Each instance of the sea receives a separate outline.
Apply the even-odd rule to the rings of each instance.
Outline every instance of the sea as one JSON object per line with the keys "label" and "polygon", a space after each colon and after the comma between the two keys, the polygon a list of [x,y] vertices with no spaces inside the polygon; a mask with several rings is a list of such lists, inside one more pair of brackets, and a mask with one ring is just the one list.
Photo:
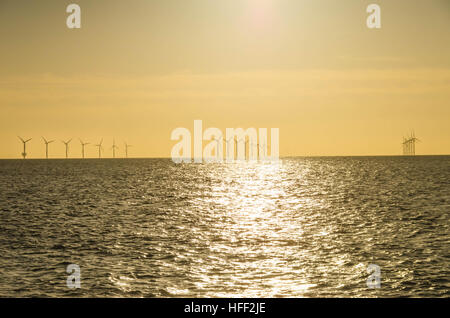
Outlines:
{"label": "sea", "polygon": [[169,159],[120,159],[0,160],[0,297],[357,297],[450,297],[450,156],[381,156],[377,157],[302,157],[282,158],[279,163],[261,163],[249,162],[197,164],[175,164]]}

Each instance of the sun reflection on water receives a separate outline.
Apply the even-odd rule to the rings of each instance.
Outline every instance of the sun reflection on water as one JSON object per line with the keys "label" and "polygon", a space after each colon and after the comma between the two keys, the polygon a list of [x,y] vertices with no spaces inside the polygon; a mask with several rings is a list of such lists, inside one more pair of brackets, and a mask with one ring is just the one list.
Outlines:
{"label": "sun reflection on water", "polygon": [[[213,240],[209,242],[210,253],[217,255],[222,255],[228,259],[228,270],[219,270],[214,275],[210,272],[216,270],[214,264],[205,265],[211,269],[202,273],[200,279],[206,286],[216,286],[223,283],[225,292],[219,294],[211,293],[210,296],[236,297],[242,296],[249,297],[264,297],[290,295],[302,296],[307,290],[316,285],[307,282],[300,269],[294,269],[295,263],[288,263],[289,254],[302,234],[300,215],[292,222],[292,207],[298,207],[303,204],[302,199],[292,195],[289,191],[288,187],[294,187],[294,180],[286,180],[286,172],[282,162],[278,163],[242,163],[224,166],[220,169],[212,169],[210,177],[221,181],[211,188],[211,192],[215,194],[214,199],[214,215],[222,221],[214,224],[213,232],[220,233],[220,240]],[[252,281],[251,285],[242,282]],[[295,253],[301,254],[302,250]]]}

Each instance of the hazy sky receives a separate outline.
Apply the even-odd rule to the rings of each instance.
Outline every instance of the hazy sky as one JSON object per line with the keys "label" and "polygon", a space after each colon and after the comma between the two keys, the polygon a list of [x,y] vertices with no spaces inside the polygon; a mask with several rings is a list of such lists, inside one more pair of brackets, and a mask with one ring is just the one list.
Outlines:
{"label": "hazy sky", "polygon": [[[202,119],[204,127],[231,127],[280,128],[280,155],[401,155],[401,138],[413,129],[422,141],[417,147],[417,154],[450,154],[450,0],[344,0],[116,0],[74,1],[82,7],[82,29],[67,29],[65,7],[73,1],[46,1],[0,0],[0,158],[19,158],[22,150],[17,135],[33,139],[27,148],[30,158],[44,157],[45,149],[41,136],[59,141],[50,146],[50,157],[63,157],[65,148],[59,139],[81,138],[94,144],[104,137],[105,156],[111,156],[110,147],[114,136],[122,153],[124,139],[135,146],[129,152],[135,157],[169,157],[174,142],[170,140],[171,131],[179,126],[193,130],[193,119]],[[374,2],[381,6],[382,29],[376,30],[366,28],[366,6]],[[70,146],[73,158],[82,155],[78,139]],[[86,149],[88,156],[96,157],[96,149],[92,145]]]}

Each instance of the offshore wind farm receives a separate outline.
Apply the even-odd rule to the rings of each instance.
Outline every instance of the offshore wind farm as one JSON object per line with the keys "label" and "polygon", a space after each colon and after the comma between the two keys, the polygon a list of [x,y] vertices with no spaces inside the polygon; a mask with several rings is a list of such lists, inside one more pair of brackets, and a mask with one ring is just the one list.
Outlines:
{"label": "offshore wind farm", "polygon": [[[247,138],[236,138],[232,137],[228,139],[223,138],[214,140],[217,144],[216,150],[220,151],[220,156],[229,156],[229,152],[233,147],[233,152],[236,159],[238,155],[238,148],[241,147],[240,149],[243,154],[244,159],[259,158],[260,154],[264,155],[267,150],[266,141],[261,144]],[[416,143],[421,142],[421,140],[415,137],[415,131],[412,131],[409,137],[403,137],[402,148],[402,152],[398,155],[409,156],[416,156]],[[102,137],[98,144],[92,145],[97,148],[97,158],[101,160],[104,149],[103,144],[103,139]],[[18,136],[23,146],[21,157],[25,160],[28,154],[26,151],[26,144],[32,140],[32,138],[25,140]],[[48,140],[41,136],[45,145],[45,158],[49,159],[49,145],[56,140]],[[61,140],[65,147],[64,157],[69,160],[69,145],[73,139],[71,138],[66,141]],[[112,159],[116,158],[116,152],[120,149],[116,143],[115,138],[113,138],[111,148]],[[124,145],[122,158],[129,158],[129,148],[133,146],[124,141]],[[83,140],[79,139],[81,147],[81,157],[82,159],[86,158],[85,153],[85,147],[91,143],[87,142],[83,142]],[[57,156],[53,158],[62,158]],[[225,145],[225,153],[223,149]]]}
{"label": "offshore wind farm", "polygon": [[[57,159],[62,158],[68,159],[73,158],[73,159],[78,158],[84,159],[91,158],[96,158],[101,159],[104,148],[103,145],[103,137],[98,144],[92,145],[97,148],[97,156],[93,156],[89,157],[86,156],[86,146],[90,145],[90,142],[85,142],[81,139],[79,139],[80,143],[81,156],[76,156],[70,157],[69,150],[69,146],[73,139],[73,137],[65,141],[61,140],[65,148],[65,152],[61,155],[56,155],[52,156],[49,151],[49,145],[53,143],[56,140],[48,140],[42,136],[42,139],[45,146],[45,152],[43,158],[48,159],[51,158]],[[23,146],[21,154],[22,159],[26,159],[29,154],[26,149],[27,143],[31,142],[33,138],[26,139],[26,140],[19,136],[18,137],[21,142]],[[116,144],[113,138],[111,149],[112,149],[112,159],[116,158],[116,152],[119,148]],[[124,153],[117,158],[128,158],[128,148],[132,146],[125,142],[125,148]],[[33,157],[36,158],[41,158],[43,157]]]}

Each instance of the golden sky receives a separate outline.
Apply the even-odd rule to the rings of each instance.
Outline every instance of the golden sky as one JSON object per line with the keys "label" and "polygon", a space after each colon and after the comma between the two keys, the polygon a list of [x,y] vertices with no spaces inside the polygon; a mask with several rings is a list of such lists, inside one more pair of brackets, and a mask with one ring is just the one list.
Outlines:
{"label": "golden sky", "polygon": [[[78,137],[95,144],[104,137],[105,156],[111,156],[110,146],[114,137],[123,153],[123,140],[133,145],[130,155],[140,157],[168,157],[175,142],[170,140],[171,131],[179,126],[193,130],[193,119],[202,119],[204,128],[251,127],[280,128],[280,155],[396,155],[402,152],[401,139],[413,129],[422,141],[417,147],[417,154],[450,154],[450,0],[345,1],[323,0],[146,0],[46,1],[0,0],[0,158],[19,158],[22,146],[16,135],[32,139],[27,150],[31,159],[46,156],[41,136],[59,141],[50,146],[50,157],[64,157],[64,146],[59,140],[75,138],[70,150],[72,158],[82,155]],[[366,28],[366,6],[377,2],[381,7],[382,28],[377,30]],[[82,10],[82,29],[66,28],[66,6],[74,1]],[[96,157],[96,149],[92,146],[85,149],[88,157]]]}

